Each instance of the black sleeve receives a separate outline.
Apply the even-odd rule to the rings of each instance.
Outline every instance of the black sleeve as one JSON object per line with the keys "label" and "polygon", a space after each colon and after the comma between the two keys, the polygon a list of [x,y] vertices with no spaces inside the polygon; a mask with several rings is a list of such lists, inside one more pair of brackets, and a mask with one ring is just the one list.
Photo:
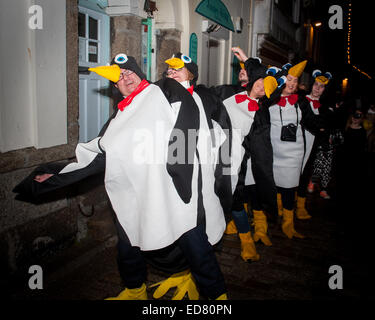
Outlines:
{"label": "black sleeve", "polygon": [[218,97],[221,101],[223,101],[237,93],[245,90],[246,89],[242,87],[239,85],[221,85],[217,86],[211,87],[209,89],[213,92],[211,93]]}
{"label": "black sleeve", "polygon": [[269,214],[271,219],[277,219],[277,192],[273,174],[273,153],[270,135],[270,117],[268,107],[262,107],[256,112],[252,126],[249,133],[245,138],[243,144],[245,151],[245,157],[251,157],[252,171],[256,185],[257,194],[264,210]]}
{"label": "black sleeve", "polygon": [[310,103],[309,102],[305,96],[299,96],[298,102],[297,103],[302,113],[301,125],[307,130],[313,134],[316,135],[319,131],[320,129],[325,127],[326,126],[324,117],[314,114],[314,113],[311,109]]}
{"label": "black sleeve", "polygon": [[[215,170],[215,192],[219,198],[226,217],[229,217],[231,213],[232,201],[232,192],[230,170],[230,159],[232,148],[231,144],[232,140],[232,127],[229,115],[220,97],[213,94],[211,90],[203,86],[199,86],[195,89],[202,101],[210,130],[213,129],[213,121],[217,122],[224,131],[226,135],[226,139],[219,149],[219,155]],[[213,145],[215,145],[214,137],[211,134],[213,141]]]}
{"label": "black sleeve", "polygon": [[[170,136],[168,152],[167,170],[173,181],[175,187],[182,200],[186,203],[190,202],[192,194],[192,178],[194,167],[194,157],[196,149],[198,135],[189,139],[189,130],[196,130],[193,132],[197,133],[199,129],[199,109],[189,92],[174,79],[164,78],[155,83],[163,92],[170,104],[171,103],[180,101],[181,103],[180,110],[174,127]],[[183,155],[183,163],[175,163],[178,154]],[[185,138],[183,145],[176,140],[181,136],[181,132]],[[185,148],[182,150],[178,149],[180,148]]]}
{"label": "black sleeve", "polygon": [[[104,172],[105,166],[105,154],[98,154],[90,164],[84,168],[67,173],[59,174],[59,172],[68,164],[64,163],[52,163],[39,166],[28,176],[16,186],[13,190],[14,193],[18,193],[15,199],[31,202],[38,199],[40,196],[76,183],[90,176]],[[34,180],[36,175],[44,174],[45,173],[55,174],[53,176],[41,183]]]}

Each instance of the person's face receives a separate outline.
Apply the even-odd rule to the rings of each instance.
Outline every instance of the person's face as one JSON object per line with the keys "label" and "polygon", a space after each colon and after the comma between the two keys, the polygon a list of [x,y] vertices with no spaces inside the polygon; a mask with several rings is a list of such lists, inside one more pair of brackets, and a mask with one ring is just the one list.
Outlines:
{"label": "person's face", "polygon": [[179,69],[175,69],[169,68],[167,71],[167,77],[170,78],[174,79],[179,82],[189,81],[190,80],[188,71],[186,67],[184,67]]}
{"label": "person's face", "polygon": [[246,83],[250,80],[248,80],[248,76],[246,71],[245,69],[241,69],[238,76],[238,79],[240,83]]}
{"label": "person's face", "polygon": [[250,96],[254,98],[258,99],[264,96],[265,95],[264,84],[264,80],[265,79],[261,78],[257,80],[256,80],[253,85],[250,94]]}
{"label": "person's face", "polygon": [[315,98],[319,99],[323,93],[325,89],[325,85],[324,84],[317,81],[315,81],[312,88],[311,96],[313,96]]}
{"label": "person's face", "polygon": [[289,74],[288,74],[286,78],[286,83],[285,87],[282,92],[282,95],[289,95],[294,93],[297,91],[298,83],[298,78],[293,76]]}
{"label": "person's face", "polygon": [[119,90],[123,96],[127,96],[129,95],[137,88],[141,81],[141,78],[135,73],[129,70],[123,69],[121,69],[120,79],[115,85],[115,87],[119,89]]}

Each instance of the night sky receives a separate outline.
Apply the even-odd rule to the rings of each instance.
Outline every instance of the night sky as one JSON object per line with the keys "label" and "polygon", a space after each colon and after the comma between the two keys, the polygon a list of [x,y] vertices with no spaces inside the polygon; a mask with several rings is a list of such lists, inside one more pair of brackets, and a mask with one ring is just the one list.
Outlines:
{"label": "night sky", "polygon": [[[348,78],[350,87],[349,96],[354,99],[359,98],[366,100],[371,98],[371,91],[374,92],[375,88],[375,69],[374,58],[375,54],[370,44],[373,43],[375,26],[375,13],[371,9],[368,2],[363,1],[335,0],[337,1],[329,0],[327,1],[317,0],[318,6],[311,14],[316,20],[323,23],[319,30],[321,37],[321,45],[320,50],[322,57],[322,64],[321,68],[325,68],[333,74],[335,79],[335,86],[338,87],[344,78]],[[342,30],[331,30],[328,25],[329,18],[333,15],[328,13],[328,10],[331,5],[340,5],[343,9],[344,17]],[[348,24],[348,2],[352,2],[351,27],[351,63],[371,76],[374,80],[370,80],[366,77],[347,64],[347,46]]]}

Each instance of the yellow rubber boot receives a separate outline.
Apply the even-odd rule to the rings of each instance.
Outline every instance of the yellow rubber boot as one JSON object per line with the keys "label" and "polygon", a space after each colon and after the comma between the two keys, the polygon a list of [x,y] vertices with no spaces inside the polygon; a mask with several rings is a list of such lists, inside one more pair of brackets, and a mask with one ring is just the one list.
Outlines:
{"label": "yellow rubber boot", "polygon": [[231,220],[227,225],[225,232],[225,234],[229,234],[227,235],[233,234],[237,234],[238,231],[237,230],[236,226],[234,222],[234,220]]}
{"label": "yellow rubber boot", "polygon": [[283,214],[283,207],[281,195],[280,193],[277,193],[277,201],[278,211],[278,215],[281,217]]}
{"label": "yellow rubber boot", "polygon": [[266,216],[263,211],[259,210],[253,210],[253,214],[254,218],[253,220],[255,230],[253,239],[256,242],[260,240],[267,246],[271,246],[273,244],[272,243],[267,235],[268,225]]}
{"label": "yellow rubber boot", "polygon": [[225,293],[221,295],[217,298],[214,300],[228,300],[227,295],[226,293]]}
{"label": "yellow rubber boot", "polygon": [[120,293],[117,297],[111,297],[104,300],[148,300],[146,288],[146,286],[147,285],[143,284],[142,285],[140,288],[130,289],[127,288]]}
{"label": "yellow rubber boot", "polygon": [[182,272],[174,274],[168,278],[164,280],[154,284],[150,286],[150,288],[158,286],[153,295],[154,299],[158,299],[165,295],[171,288],[176,287],[176,290],[171,300],[182,300],[187,293],[190,300],[199,300],[199,294],[195,283],[190,270],[187,270]]}
{"label": "yellow rubber boot", "polygon": [[256,251],[254,240],[253,240],[250,232],[246,232],[248,233],[239,233],[239,235],[241,243],[241,256],[244,261],[258,261],[260,258],[259,254]]}
{"label": "yellow rubber boot", "polygon": [[284,208],[283,211],[282,231],[283,231],[286,236],[290,239],[291,239],[294,237],[302,239],[304,236],[295,231],[294,226],[294,214],[293,210],[288,210]]}
{"label": "yellow rubber boot", "polygon": [[303,220],[310,219],[311,217],[311,215],[309,215],[307,210],[306,209],[305,205],[306,199],[305,197],[297,197],[296,218]]}

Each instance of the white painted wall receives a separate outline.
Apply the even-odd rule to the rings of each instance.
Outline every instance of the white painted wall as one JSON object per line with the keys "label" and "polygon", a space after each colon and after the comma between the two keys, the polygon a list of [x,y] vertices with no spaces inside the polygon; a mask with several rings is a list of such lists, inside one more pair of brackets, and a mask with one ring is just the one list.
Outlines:
{"label": "white painted wall", "polygon": [[29,6],[26,1],[6,1],[2,0],[0,3],[0,76],[0,151],[2,152],[23,147],[32,146],[34,140],[33,135],[33,114],[31,104],[30,70],[29,70],[31,58],[28,52],[29,43],[28,24],[28,10]]}
{"label": "white painted wall", "polygon": [[[202,56],[207,52],[202,47],[206,42],[202,33],[202,22],[205,18],[194,11],[202,0],[157,0],[156,4],[158,9],[155,13],[155,29],[164,29],[173,28],[181,31],[181,52],[189,54],[189,42],[191,33],[196,33],[198,40],[198,59],[197,63],[201,72],[204,68],[207,58]],[[230,83],[231,79],[231,64],[233,55],[230,49],[234,45],[239,46],[247,52],[249,47],[249,33],[250,11],[250,2],[254,0],[221,0],[226,6],[232,18],[242,17],[244,21],[242,33],[237,33],[229,32],[229,36],[225,37],[225,40],[221,38],[219,33],[210,35],[220,41],[220,50],[218,59],[219,65],[217,66],[219,77],[224,83]],[[198,83],[202,80],[201,76]]]}
{"label": "white painted wall", "polygon": [[[48,1],[34,0],[22,1],[0,0],[0,39],[1,43],[0,58],[0,99],[1,103],[0,114],[0,151],[4,152],[33,146],[37,148],[43,148],[67,143],[67,105],[66,82],[66,9],[65,0],[52,0]],[[43,30],[29,30],[29,7],[34,4],[40,5],[43,10]]]}
{"label": "white painted wall", "polygon": [[257,56],[259,47],[258,35],[268,34],[270,31],[271,12],[272,4],[271,0],[264,0],[262,1],[253,1],[254,9],[253,21],[252,36],[251,34],[252,40],[252,49],[251,56]]}

